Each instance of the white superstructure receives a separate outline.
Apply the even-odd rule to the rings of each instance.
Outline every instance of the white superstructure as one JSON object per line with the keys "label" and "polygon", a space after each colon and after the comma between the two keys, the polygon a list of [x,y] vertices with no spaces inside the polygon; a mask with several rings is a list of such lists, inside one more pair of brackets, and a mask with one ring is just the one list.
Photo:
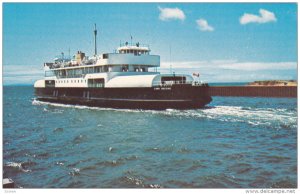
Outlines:
{"label": "white superstructure", "polygon": [[163,84],[171,84],[176,82],[184,83],[193,81],[193,77],[189,75],[171,74],[165,74],[163,75],[157,72],[157,67],[160,67],[160,56],[156,55],[151,55],[149,46],[145,45],[141,45],[138,43],[134,44],[130,44],[126,42],[126,43],[122,45],[113,53],[107,53],[89,58],[83,52],[79,51],[77,53],[72,59],[65,59],[62,52],[62,56],[55,58],[53,63],[44,63],[45,76],[44,80],[37,80],[34,85],[36,88],[51,87],[65,88],[88,87],[97,87],[101,88],[105,87],[109,88],[128,87],[151,87]]}

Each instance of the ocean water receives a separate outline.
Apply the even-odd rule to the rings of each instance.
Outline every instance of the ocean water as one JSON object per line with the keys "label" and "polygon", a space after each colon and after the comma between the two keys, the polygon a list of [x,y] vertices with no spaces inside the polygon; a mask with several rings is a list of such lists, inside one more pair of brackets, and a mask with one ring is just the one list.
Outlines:
{"label": "ocean water", "polygon": [[194,110],[175,110],[171,109],[163,111],[106,109],[67,105],[52,104],[36,101],[33,94],[33,88],[28,86],[5,86],[3,102],[3,175],[14,180],[17,187],[28,188],[130,188],[135,187],[144,188],[297,188],[297,99],[289,98],[251,98],[229,97],[214,97],[213,102],[204,109]]}

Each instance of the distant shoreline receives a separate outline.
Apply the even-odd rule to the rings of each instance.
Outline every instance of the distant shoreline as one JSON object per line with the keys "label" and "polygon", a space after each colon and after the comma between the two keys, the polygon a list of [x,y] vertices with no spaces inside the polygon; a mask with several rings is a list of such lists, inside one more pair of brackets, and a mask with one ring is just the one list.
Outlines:
{"label": "distant shoreline", "polygon": [[297,86],[297,81],[295,80],[266,80],[264,81],[256,81],[248,83],[247,86]]}

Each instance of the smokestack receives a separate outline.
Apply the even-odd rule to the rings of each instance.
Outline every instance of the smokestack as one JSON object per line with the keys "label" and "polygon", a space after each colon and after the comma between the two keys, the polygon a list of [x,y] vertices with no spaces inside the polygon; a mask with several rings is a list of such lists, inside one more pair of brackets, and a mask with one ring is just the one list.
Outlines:
{"label": "smokestack", "polygon": [[94,39],[95,53],[95,57],[97,54],[97,39],[96,41],[97,33],[96,25],[95,23],[94,35]]}

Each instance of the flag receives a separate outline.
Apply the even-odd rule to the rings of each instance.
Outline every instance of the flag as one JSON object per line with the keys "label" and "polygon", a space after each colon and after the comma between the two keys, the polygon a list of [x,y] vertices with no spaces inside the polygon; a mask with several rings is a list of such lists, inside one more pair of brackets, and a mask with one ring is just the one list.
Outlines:
{"label": "flag", "polygon": [[196,77],[199,77],[201,75],[198,73],[193,73],[192,75]]}

